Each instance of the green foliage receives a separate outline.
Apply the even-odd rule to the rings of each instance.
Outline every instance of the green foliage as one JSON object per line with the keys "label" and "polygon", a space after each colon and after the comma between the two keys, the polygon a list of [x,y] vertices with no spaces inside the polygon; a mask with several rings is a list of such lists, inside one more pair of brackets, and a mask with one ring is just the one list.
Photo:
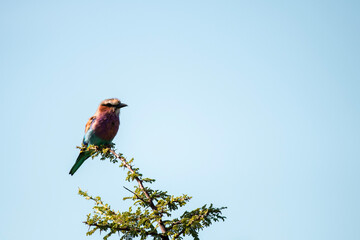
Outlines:
{"label": "green foliage", "polygon": [[224,221],[226,217],[222,216],[222,210],[227,207],[214,208],[212,204],[209,206],[205,205],[192,211],[185,211],[180,217],[169,220],[173,211],[187,204],[191,197],[184,194],[178,197],[168,194],[166,191],[154,190],[148,187],[144,187],[143,183],[152,184],[156,179],[146,178],[139,172],[139,168],[135,168],[133,164],[134,158],[128,161],[120,154],[118,154],[113,150],[114,144],[107,146],[100,146],[79,147],[82,151],[87,150],[92,150],[92,158],[100,155],[102,160],[108,159],[113,163],[121,162],[119,167],[128,169],[127,175],[125,180],[129,182],[138,182],[133,191],[125,187],[133,195],[128,197],[124,197],[123,200],[133,200],[133,207],[130,207],[128,211],[122,212],[112,210],[110,206],[102,201],[99,196],[95,197],[90,196],[86,191],[79,190],[79,194],[89,200],[94,201],[93,213],[88,214],[85,222],[89,227],[88,235],[93,235],[97,230],[107,232],[103,239],[105,240],[115,233],[120,233],[120,240],[127,240],[139,237],[143,240],[149,237],[156,240],[165,239],[182,239],[187,235],[192,236],[195,240],[199,239],[198,235],[199,231],[215,222],[220,220]]}

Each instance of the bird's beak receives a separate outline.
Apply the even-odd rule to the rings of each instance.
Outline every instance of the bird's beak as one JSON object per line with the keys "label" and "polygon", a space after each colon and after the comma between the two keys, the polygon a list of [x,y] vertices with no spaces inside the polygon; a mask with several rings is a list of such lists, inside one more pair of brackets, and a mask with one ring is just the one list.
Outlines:
{"label": "bird's beak", "polygon": [[122,108],[127,106],[129,105],[121,103],[116,107],[118,108]]}

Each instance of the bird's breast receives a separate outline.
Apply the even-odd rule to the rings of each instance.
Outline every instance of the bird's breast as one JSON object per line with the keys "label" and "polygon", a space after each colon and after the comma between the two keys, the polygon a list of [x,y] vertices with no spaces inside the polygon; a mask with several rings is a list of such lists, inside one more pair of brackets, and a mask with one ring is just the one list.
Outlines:
{"label": "bird's breast", "polygon": [[112,141],[115,136],[116,136],[120,123],[119,118],[116,114],[104,114],[99,116],[98,116],[95,122],[92,127],[96,136],[104,140],[108,141]]}

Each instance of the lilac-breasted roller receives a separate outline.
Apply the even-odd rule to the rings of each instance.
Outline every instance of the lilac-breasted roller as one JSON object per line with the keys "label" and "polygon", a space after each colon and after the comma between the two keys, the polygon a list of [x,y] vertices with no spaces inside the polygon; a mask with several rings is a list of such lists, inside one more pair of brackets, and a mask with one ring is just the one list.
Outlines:
{"label": "lilac-breasted roller", "polygon": [[[85,134],[83,139],[83,143],[85,146],[90,145],[101,145],[110,144],[116,135],[120,124],[119,116],[120,112],[120,108],[128,106],[116,98],[110,98],[112,99],[107,99],[101,102],[95,114],[90,118],[86,124],[85,129]],[[77,170],[84,162],[87,159],[91,156],[91,151],[81,151],[75,163],[71,169],[69,174],[73,175]]]}

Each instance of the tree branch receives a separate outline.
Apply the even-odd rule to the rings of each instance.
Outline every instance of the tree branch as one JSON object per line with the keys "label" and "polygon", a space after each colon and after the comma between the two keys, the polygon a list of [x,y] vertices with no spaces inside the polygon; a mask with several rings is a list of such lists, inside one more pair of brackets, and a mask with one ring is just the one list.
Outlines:
{"label": "tree branch", "polygon": [[146,204],[147,203],[144,199],[140,197],[134,192],[124,186],[123,185],[124,188],[133,194],[139,199],[145,203]]}
{"label": "tree branch", "polygon": [[112,229],[116,231],[135,231],[139,233],[146,233],[144,234],[154,236],[161,237],[162,237],[162,235],[155,232],[151,232],[142,230],[137,228],[123,227],[115,227],[105,226],[94,223],[82,222],[88,225],[90,227],[96,227],[101,229],[105,228],[106,229]]}
{"label": "tree branch", "polygon": [[[152,210],[157,211],[157,209],[153,202],[153,200],[150,196],[148,192],[146,190],[143,185],[143,181],[138,177],[136,175],[135,180],[137,181],[140,188],[143,192],[148,200],[150,206]],[[116,157],[120,160],[122,161],[123,165],[127,167],[131,173],[135,174],[135,172],[132,168],[131,165],[129,165],[124,157],[118,155],[114,150],[110,149],[110,152]],[[167,235],[165,235],[167,232],[164,224],[161,218],[158,221],[159,226],[161,230],[164,235],[161,235],[161,238],[165,240],[167,240],[169,239]],[[160,217],[162,217],[161,214]]]}

